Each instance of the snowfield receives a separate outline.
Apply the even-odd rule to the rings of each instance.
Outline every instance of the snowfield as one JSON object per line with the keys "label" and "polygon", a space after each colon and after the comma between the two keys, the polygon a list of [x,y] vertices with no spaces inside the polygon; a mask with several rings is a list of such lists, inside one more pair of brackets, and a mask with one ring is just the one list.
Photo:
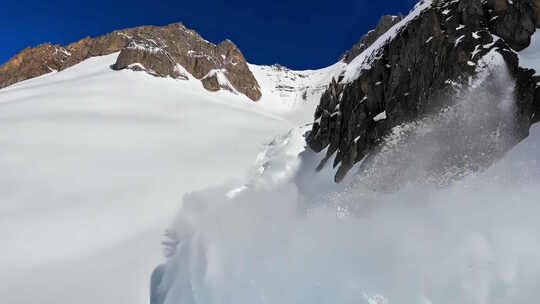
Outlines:
{"label": "snowfield", "polygon": [[312,122],[316,106],[319,104],[320,98],[328,86],[332,79],[338,79],[339,75],[343,73],[347,64],[341,61],[333,65],[322,69],[316,70],[295,71],[278,65],[269,66],[249,65],[251,71],[258,81],[261,87],[262,97],[259,103],[271,112],[277,112],[281,115],[293,121]]}
{"label": "snowfield", "polygon": [[142,72],[113,71],[108,67],[115,62],[117,53],[108,56],[93,58],[60,73],[53,73],[0,90],[0,232],[2,251],[0,258],[0,296],[2,302],[11,304],[48,303],[147,303],[150,272],[163,260],[161,249],[162,235],[173,219],[184,193],[205,188],[232,178],[242,180],[265,143],[304,121],[281,118],[288,110],[269,97],[256,104],[245,97],[228,92],[210,93],[203,89],[200,82],[155,78]]}

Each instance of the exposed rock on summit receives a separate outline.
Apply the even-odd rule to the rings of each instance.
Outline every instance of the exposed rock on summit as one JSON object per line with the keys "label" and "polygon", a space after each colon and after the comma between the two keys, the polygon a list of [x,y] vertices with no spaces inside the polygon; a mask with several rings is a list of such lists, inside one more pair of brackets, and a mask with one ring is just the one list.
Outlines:
{"label": "exposed rock on summit", "polygon": [[381,36],[397,23],[403,19],[403,17],[400,13],[398,16],[384,15],[379,21],[375,29],[368,32],[360,39],[358,43],[354,45],[352,49],[344,53],[341,57],[344,62],[349,63],[364,51],[371,45]]}
{"label": "exposed rock on summit", "polygon": [[[114,69],[126,69],[137,63],[150,73],[163,77],[170,76],[174,78],[184,78],[188,76],[181,72],[184,70],[203,82],[203,86],[210,91],[216,91],[222,88],[242,93],[254,100],[258,100],[261,96],[258,83],[252,74],[241,52],[236,45],[229,40],[224,41],[217,45],[211,43],[203,39],[195,32],[186,28],[180,24],[173,24],[166,27],[140,27],[126,33],[130,38],[130,43],[120,51],[117,61],[113,66]],[[219,75],[214,71],[220,71]],[[224,85],[225,81],[228,85]]]}
{"label": "exposed rock on summit", "polygon": [[[187,79],[189,74],[202,81],[212,70],[220,70],[231,86],[230,90],[243,94],[255,101],[261,98],[261,93],[257,82],[238,47],[228,40],[216,45],[205,40],[194,31],[186,28],[181,22],[162,27],[154,26],[144,26],[118,31],[96,38],[85,38],[77,42],[64,47],[58,45],[44,44],[34,48],[27,48],[0,67],[0,88],[54,71],[60,71],[79,63],[87,58],[120,52],[117,61],[112,67],[117,70],[128,68],[134,70],[143,70],[154,76]],[[215,86],[209,84],[207,79],[204,88],[215,90]]]}

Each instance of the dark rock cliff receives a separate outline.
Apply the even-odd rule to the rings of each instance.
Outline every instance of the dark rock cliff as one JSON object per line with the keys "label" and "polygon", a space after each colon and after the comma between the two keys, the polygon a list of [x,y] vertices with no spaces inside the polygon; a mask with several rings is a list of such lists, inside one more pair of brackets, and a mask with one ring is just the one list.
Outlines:
{"label": "dark rock cliff", "polygon": [[386,15],[382,17],[379,21],[375,29],[368,32],[360,39],[358,43],[353,46],[352,49],[344,53],[341,58],[345,63],[349,63],[364,51],[393,26],[403,19],[403,17],[401,14],[397,16]]}
{"label": "dark rock cliff", "polygon": [[[309,145],[316,153],[327,149],[327,157],[322,164],[335,154],[334,166],[339,166],[335,181],[340,182],[353,165],[361,161],[364,170],[369,172],[370,152],[380,148],[385,138],[395,127],[433,115],[438,115],[485,70],[485,58],[503,57],[512,84],[512,92],[516,107],[511,123],[501,119],[501,113],[496,114],[488,121],[473,124],[482,134],[488,135],[512,126],[512,139],[503,146],[485,149],[465,148],[468,144],[464,139],[456,145],[465,147],[461,151],[441,154],[446,158],[483,158],[473,170],[488,164],[528,135],[529,126],[538,119],[540,104],[534,94],[539,95],[533,71],[519,67],[517,51],[524,49],[530,44],[531,36],[540,22],[536,0],[491,0],[487,1],[475,0],[435,0],[431,3],[424,0],[417,5],[415,16],[410,16],[393,27],[394,33],[378,39],[374,48],[369,48],[350,61],[349,69],[357,67],[356,77],[335,80],[323,95],[315,114],[315,122],[307,139]],[[487,80],[480,85],[486,88],[481,98],[492,102],[489,108],[496,108],[496,103],[503,92],[489,80],[502,72],[488,70]],[[459,129],[462,121],[448,127]],[[470,103],[481,97],[474,94]],[[442,166],[432,170],[445,170]],[[493,157],[485,157],[487,151]],[[394,172],[396,176],[402,173]]]}
{"label": "dark rock cliff", "polygon": [[118,70],[128,68],[147,71],[149,74],[160,77],[187,78],[186,71],[198,79],[202,80],[205,87],[210,90],[219,90],[223,85],[216,86],[212,79],[208,74],[215,70],[219,70],[226,78],[231,90],[244,94],[254,101],[260,99],[261,95],[258,83],[249,69],[246,61],[238,47],[228,40],[216,45],[205,40],[194,31],[186,28],[181,22],[162,27],[154,26],[144,26],[117,31],[97,38],[88,37],[64,47],[47,43],[34,48],[27,48],[0,67],[0,88],[48,73],[54,70],[60,71],[79,63],[87,58],[121,52],[113,68]]}

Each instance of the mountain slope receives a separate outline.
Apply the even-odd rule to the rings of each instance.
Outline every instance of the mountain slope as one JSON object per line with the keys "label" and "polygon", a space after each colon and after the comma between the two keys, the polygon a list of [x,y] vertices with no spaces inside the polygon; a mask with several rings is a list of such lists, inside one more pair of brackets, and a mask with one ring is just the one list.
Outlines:
{"label": "mountain slope", "polygon": [[[337,169],[326,165],[318,172],[314,169],[326,155],[304,148],[307,125],[278,137],[260,154],[248,182],[211,187],[186,196],[168,235],[167,247],[170,255],[166,263],[157,267],[153,275],[152,304],[221,303],[402,303],[406,304],[451,303],[477,304],[490,303],[532,303],[540,297],[537,286],[540,273],[540,261],[537,253],[540,248],[538,190],[540,179],[540,125],[532,125],[529,136],[512,148],[497,162],[483,172],[473,171],[444,186],[410,180],[407,184],[387,192],[372,189],[363,178],[363,164],[356,165],[340,184],[332,182]],[[482,121],[487,114],[472,107],[453,106],[446,112],[449,116],[433,116],[396,129],[383,148],[373,153],[377,160],[389,153],[396,157],[383,164],[376,163],[375,172],[394,169],[411,148],[424,149],[436,148],[442,142],[460,146],[463,136],[478,140],[486,134],[475,128],[464,134],[457,129],[447,128],[446,119],[457,116],[460,123]],[[529,67],[538,66],[539,32],[533,36],[531,46],[520,53],[521,62]],[[423,154],[412,154],[418,159],[414,164],[431,163]],[[494,77],[489,79],[501,87],[512,85]],[[425,167],[410,167],[407,173],[422,173]],[[413,136],[401,136],[406,127],[423,140]],[[484,99],[472,99],[473,104],[480,104],[480,109],[485,110]],[[505,100],[507,96],[499,95],[496,100]],[[493,90],[490,82],[481,82]],[[334,162],[335,154],[327,161]],[[499,70],[501,77],[508,74]]]}
{"label": "mountain slope", "polygon": [[306,122],[310,121],[321,96],[328,87],[332,79],[337,77],[345,70],[346,64],[341,61],[329,67],[317,70],[295,71],[279,65],[267,66],[249,65],[251,71],[261,86],[262,97],[259,103],[262,103],[265,108],[267,104],[273,109],[296,121]]}
{"label": "mountain slope", "polygon": [[[149,274],[162,258],[160,247],[161,236],[170,223],[183,194],[232,179],[244,180],[243,175],[253,164],[262,146],[276,135],[309,121],[321,95],[326,89],[331,79],[343,71],[345,64],[339,63],[325,69],[309,71],[293,71],[283,67],[248,65],[257,82],[262,95],[257,103],[233,90],[208,91],[202,81],[183,68],[181,77],[149,74],[153,59],[139,69],[134,64],[120,70],[110,69],[121,60],[122,51],[103,56],[95,54],[77,64],[63,66],[56,71],[46,70],[44,74],[0,89],[0,124],[4,130],[0,136],[3,149],[0,155],[0,199],[2,205],[0,237],[4,240],[5,249],[0,259],[0,280],[8,283],[0,286],[0,294],[5,301],[12,303],[33,303],[38,293],[41,303],[58,303],[58,299],[67,299],[79,303],[147,303]],[[111,37],[97,39],[104,48]],[[97,43],[86,40],[82,45]],[[115,31],[114,36],[124,37]]]}
{"label": "mountain slope", "polygon": [[[186,196],[168,235],[169,260],[154,270],[151,303],[407,303],[514,303],[535,302],[538,298],[539,250],[537,189],[540,181],[539,128],[532,125],[538,112],[537,79],[529,68],[537,66],[537,44],[528,47],[536,25],[537,12],[532,1],[425,1],[345,67],[345,74],[339,73],[323,96],[315,114],[314,125],[299,128],[271,142],[260,156],[247,183],[212,187]],[[306,140],[311,148],[303,148],[305,131],[311,127]],[[445,99],[436,100],[437,93],[444,95]],[[334,183],[331,176],[336,176],[340,184]]]}
{"label": "mountain slope", "polygon": [[116,61],[118,52],[107,56],[91,58],[68,69],[16,84],[0,91],[0,147],[0,202],[0,237],[3,243],[0,259],[0,295],[5,303],[34,303],[38,296],[40,303],[57,303],[67,301],[77,303],[147,303],[149,275],[154,265],[161,261],[160,238],[178,207],[180,198],[184,193],[222,182],[231,177],[242,179],[242,172],[250,168],[261,145],[300,122],[286,120],[254,103],[244,96],[226,92],[207,92],[193,76],[189,81],[153,77],[132,71],[113,71],[108,67]]}
{"label": "mountain slope", "polygon": [[[238,78],[232,67],[241,54],[229,40],[215,46],[196,36],[201,52],[185,48],[184,42],[168,39],[169,29],[150,27],[116,32],[101,38],[84,40],[66,49],[49,45],[26,51],[2,68],[22,72],[23,76],[3,73],[16,83],[0,90],[0,144],[0,201],[0,237],[4,245],[0,261],[1,298],[10,303],[76,303],[147,303],[151,272],[162,260],[158,243],[174,218],[167,240],[168,260],[154,274],[154,301],[167,303],[386,303],[397,300],[407,303],[497,303],[535,302],[536,295],[538,227],[536,219],[520,221],[536,211],[538,129],[499,166],[474,179],[479,167],[468,168],[468,149],[457,158],[437,158],[442,143],[460,147],[494,148],[496,158],[487,157],[488,165],[525,137],[536,114],[537,90],[532,71],[519,67],[515,51],[527,45],[536,21],[529,1],[423,1],[411,14],[388,29],[364,38],[347,59],[320,71],[293,71],[280,66],[259,66],[246,63]],[[443,189],[417,184],[414,178],[432,169],[424,164],[457,164],[459,170],[446,172],[466,179]],[[448,85],[456,103],[448,107],[435,103],[435,115],[421,116],[432,97],[431,86]],[[520,132],[509,137],[500,136],[513,112],[514,93],[518,91]],[[364,156],[369,153],[368,181],[377,181],[382,172],[382,184],[396,193],[366,190]],[[402,178],[411,184],[403,190],[387,182]],[[533,66],[538,62],[526,50],[520,56]],[[315,124],[286,131],[310,121],[317,105]],[[305,147],[304,134],[310,129],[309,144],[318,154]],[[448,57],[429,56],[444,49]],[[485,20],[503,39],[493,36]],[[438,72],[437,59],[446,64]],[[493,108],[498,115],[484,117]],[[261,96],[245,93],[254,88]],[[341,185],[330,178],[337,175]]]}
{"label": "mountain slope", "polygon": [[[540,100],[535,100],[536,82],[533,77],[534,71],[520,67],[516,53],[529,45],[531,37],[536,30],[538,9],[533,1],[473,1],[421,0],[406,17],[391,28],[348,64],[344,74],[325,92],[315,114],[315,122],[308,141],[311,148],[318,152],[325,150],[327,157],[337,154],[333,165],[340,167],[335,178],[339,182],[355,164],[364,161],[366,171],[370,171],[370,153],[379,147],[385,136],[391,134],[392,129],[443,111],[462,95],[469,94],[468,104],[473,104],[475,98],[492,102],[486,108],[493,117],[475,127],[483,129],[484,135],[501,130],[508,135],[508,142],[488,151],[476,150],[456,151],[443,157],[461,159],[469,156],[471,161],[459,165],[465,170],[471,167],[485,168],[511,147],[527,136],[529,128],[534,121],[535,112],[540,110]],[[509,114],[498,106],[506,88],[512,88],[511,98],[516,100],[515,107]],[[438,168],[434,163],[433,172],[446,171],[444,165]],[[480,88],[490,89],[471,92],[474,82]],[[505,77],[504,84],[501,78],[497,84],[493,77]],[[512,116],[511,120],[503,120],[504,115]]]}
{"label": "mountain slope", "polygon": [[329,166],[316,174],[314,168],[323,156],[302,148],[305,129],[296,130],[275,140],[268,147],[253,171],[258,173],[244,185],[226,185],[206,189],[184,197],[182,206],[171,228],[176,251],[154,276],[154,303],[340,303],[462,303],[466,304],[535,302],[538,297],[537,279],[540,274],[540,265],[537,253],[540,248],[538,213],[538,185],[540,181],[540,129],[538,125],[532,127],[530,136],[508,153],[500,162],[482,174],[472,174],[445,188],[412,183],[391,194],[371,191],[353,178],[336,185],[330,177],[335,173]]}

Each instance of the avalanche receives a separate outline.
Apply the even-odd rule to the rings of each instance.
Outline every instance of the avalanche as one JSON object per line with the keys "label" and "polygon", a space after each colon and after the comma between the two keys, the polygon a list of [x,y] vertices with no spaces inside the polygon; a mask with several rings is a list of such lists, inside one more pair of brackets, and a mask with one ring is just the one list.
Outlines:
{"label": "avalanche", "polygon": [[[231,182],[185,195],[170,234],[171,256],[153,274],[152,304],[251,303],[419,303],[423,304],[440,303],[486,304],[497,303],[530,303],[539,298],[540,260],[537,253],[540,249],[538,191],[540,180],[540,127],[534,126],[529,137],[513,149],[499,162],[484,172],[467,172],[462,179],[441,187],[411,180],[393,192],[385,193],[371,190],[357,173],[363,168],[361,162],[340,185],[332,183],[332,159],[319,173],[314,170],[325,153],[315,154],[304,147],[307,127],[296,129],[273,141],[259,157],[247,183]],[[485,75],[480,71],[478,80],[472,82],[463,99],[443,110],[441,115],[407,126],[416,136],[405,136],[398,126],[393,137],[386,138],[394,154],[397,158],[405,149],[438,149],[432,143],[443,142],[460,145],[464,139],[482,142],[482,133],[474,130],[475,120],[485,119],[492,104],[486,107],[481,99]],[[512,81],[501,68],[494,82],[504,93],[498,101],[503,113],[512,114]],[[466,133],[446,132],[445,116],[462,123]],[[477,68],[497,69],[501,60],[489,53]],[[520,56],[524,65],[536,64],[536,54],[524,51]],[[385,162],[374,170],[382,170],[400,161],[394,158],[394,163]],[[495,144],[504,144],[504,136],[494,134]],[[434,158],[421,161],[429,166]],[[539,46],[535,38],[531,51]],[[411,166],[410,171],[425,170]]]}
{"label": "avalanche", "polygon": [[[539,213],[537,188],[540,181],[540,159],[537,152],[540,147],[540,128],[534,127],[530,137],[507,155],[504,160],[486,172],[471,176],[447,188],[440,188],[412,184],[395,193],[385,194],[372,192],[353,181],[346,181],[347,186],[325,182],[321,176],[331,177],[330,171],[317,175],[312,170],[319,160],[318,156],[297,147],[303,143],[303,130],[296,130],[269,146],[263,158],[265,170],[258,170],[249,183],[242,187],[229,184],[186,195],[173,227],[176,250],[165,266],[160,268],[163,274],[155,273],[154,303],[475,303],[533,303],[539,296],[537,285],[540,274],[540,237],[537,232],[540,228],[537,217]],[[229,189],[240,189],[234,197],[226,197]]]}

